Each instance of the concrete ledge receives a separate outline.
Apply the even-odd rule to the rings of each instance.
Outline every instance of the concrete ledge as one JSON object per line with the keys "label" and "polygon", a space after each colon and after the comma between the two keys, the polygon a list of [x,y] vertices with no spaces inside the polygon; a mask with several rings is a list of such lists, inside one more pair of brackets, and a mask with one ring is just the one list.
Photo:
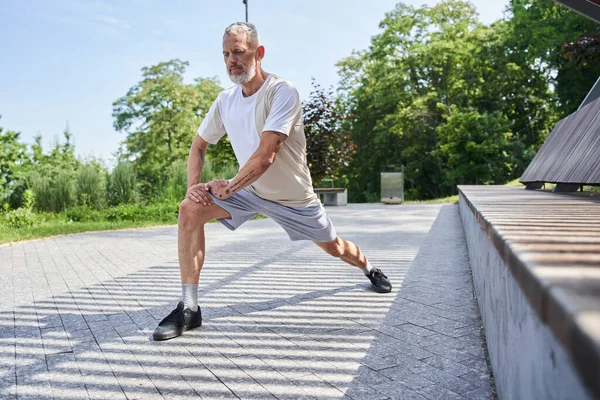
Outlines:
{"label": "concrete ledge", "polygon": [[461,186],[459,190],[459,207],[467,239],[474,283],[487,339],[488,348],[499,398],[587,399],[600,397],[600,203],[572,196],[527,191],[519,188],[484,186]]}

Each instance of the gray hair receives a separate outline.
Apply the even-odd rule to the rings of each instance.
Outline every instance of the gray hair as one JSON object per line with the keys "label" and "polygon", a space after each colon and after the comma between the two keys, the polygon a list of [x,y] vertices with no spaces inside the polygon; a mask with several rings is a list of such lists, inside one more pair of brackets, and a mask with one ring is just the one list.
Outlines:
{"label": "gray hair", "polygon": [[247,36],[247,41],[253,48],[257,48],[260,44],[260,39],[256,28],[253,24],[244,22],[235,22],[228,26],[225,30],[223,37],[224,40],[227,35],[234,34],[238,34],[245,33]]}

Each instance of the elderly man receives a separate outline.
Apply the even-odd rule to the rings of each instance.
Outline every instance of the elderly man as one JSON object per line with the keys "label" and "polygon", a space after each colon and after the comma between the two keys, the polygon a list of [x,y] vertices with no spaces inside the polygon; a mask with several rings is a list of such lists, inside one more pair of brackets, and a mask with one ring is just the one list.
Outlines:
{"label": "elderly man", "polygon": [[[221,92],[206,115],[190,148],[188,163],[188,189],[186,198],[179,207],[178,249],[182,289],[182,298],[175,309],[158,326],[153,334],[154,340],[164,340],[176,337],[186,331],[200,326],[202,321],[198,300],[198,282],[205,255],[204,223],[216,219],[233,231],[257,214],[266,215],[282,226],[292,240],[311,240],[329,254],[361,269],[371,282],[375,291],[383,293],[390,292],[392,287],[386,276],[378,269],[373,267],[355,244],[339,237],[313,189],[306,157],[306,141],[303,129],[300,98],[297,91],[291,83],[262,69],[260,64],[266,53],[254,25],[240,22],[228,26],[223,37],[223,55],[229,77],[236,85]],[[206,183],[199,183],[208,144],[216,144],[226,133],[228,135],[240,167],[238,174],[231,180],[216,180]]]}

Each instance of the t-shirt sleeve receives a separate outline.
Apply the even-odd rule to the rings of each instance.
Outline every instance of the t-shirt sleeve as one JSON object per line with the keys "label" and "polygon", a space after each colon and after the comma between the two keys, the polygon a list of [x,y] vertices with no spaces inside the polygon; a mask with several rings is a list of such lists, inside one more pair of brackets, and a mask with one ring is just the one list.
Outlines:
{"label": "t-shirt sleeve", "polygon": [[222,136],[223,137],[226,133],[226,131],[221,117],[220,110],[218,102],[218,97],[213,103],[198,129],[197,133],[206,141],[211,144],[216,144]]}
{"label": "t-shirt sleeve", "polygon": [[295,87],[287,83],[283,83],[278,85],[275,89],[272,105],[264,126],[263,131],[272,131],[282,133],[289,136],[291,130],[294,125],[301,121],[301,117],[302,109],[299,95]]}

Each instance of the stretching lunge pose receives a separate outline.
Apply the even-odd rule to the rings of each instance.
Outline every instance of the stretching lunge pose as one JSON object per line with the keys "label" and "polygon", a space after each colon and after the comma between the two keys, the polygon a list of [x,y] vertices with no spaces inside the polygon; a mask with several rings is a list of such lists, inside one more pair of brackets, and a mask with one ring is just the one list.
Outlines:
{"label": "stretching lunge pose", "polygon": [[[188,189],[186,198],[179,206],[178,249],[182,289],[182,299],[174,310],[158,325],[153,335],[155,340],[164,340],[179,336],[185,331],[201,326],[201,313],[198,303],[198,282],[205,255],[204,223],[216,219],[233,231],[258,213],[267,216],[282,226],[292,240],[311,240],[329,254],[361,269],[371,282],[377,292],[391,292],[392,285],[380,269],[374,268],[356,245],[339,237],[313,189],[306,157],[306,141],[302,123],[301,104],[297,90],[290,82],[261,69],[261,62],[265,54],[254,25],[246,23],[234,23],[226,29],[223,38],[223,55],[229,77],[236,85],[221,92],[206,115],[190,148],[188,163]],[[240,167],[238,174],[232,180],[216,180],[206,183],[199,183],[208,144],[216,144],[226,133],[228,135]]]}

